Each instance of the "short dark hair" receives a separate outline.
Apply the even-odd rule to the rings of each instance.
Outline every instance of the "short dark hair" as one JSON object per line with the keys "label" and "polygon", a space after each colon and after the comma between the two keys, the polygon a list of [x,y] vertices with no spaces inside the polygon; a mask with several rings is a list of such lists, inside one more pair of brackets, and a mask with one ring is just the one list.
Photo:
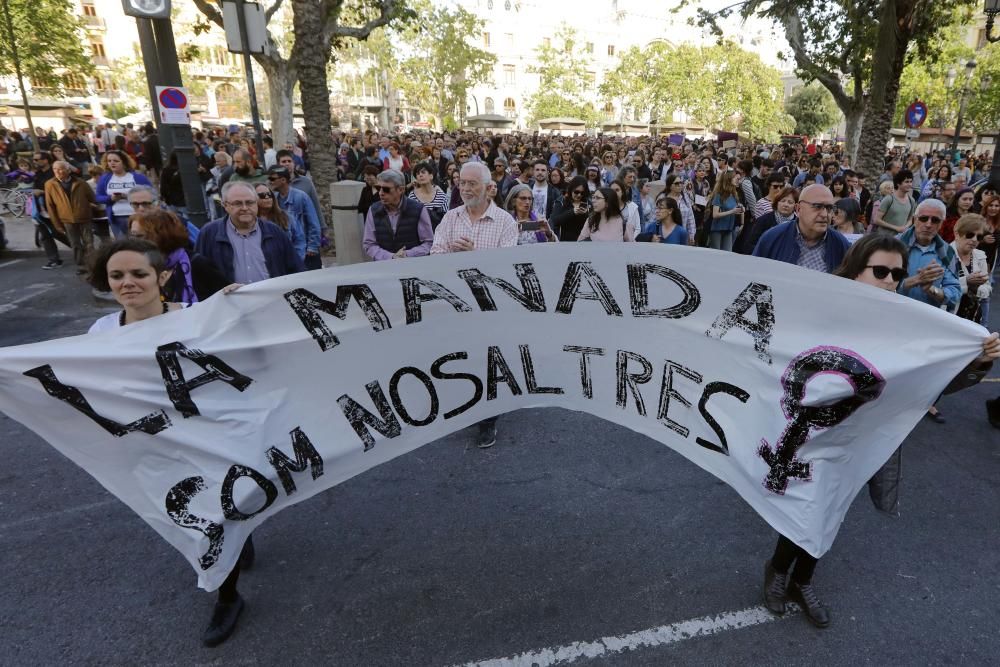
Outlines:
{"label": "short dark hair", "polygon": [[904,271],[907,267],[909,252],[905,244],[892,235],[872,234],[864,236],[852,244],[839,267],[832,274],[853,280],[867,269],[871,256],[878,251],[894,252],[901,256]]}
{"label": "short dark hair", "polygon": [[536,159],[532,164],[532,169],[536,166],[541,165],[545,166],[547,170],[549,168],[549,164],[546,160],[542,159]]}
{"label": "short dark hair", "polygon": [[156,245],[149,241],[131,238],[125,238],[101,247],[93,257],[90,266],[89,282],[96,289],[103,292],[111,291],[107,273],[107,265],[111,257],[119,252],[128,251],[134,252],[144,255],[149,261],[158,276],[165,268],[165,259]]}
{"label": "short dark hair", "polygon": [[897,188],[901,186],[904,181],[909,179],[913,179],[913,174],[911,170],[905,169],[900,169],[893,177],[893,185]]}
{"label": "short dark hair", "polygon": [[434,176],[434,171],[428,162],[418,162],[412,169],[411,173],[414,178],[420,173],[426,172]]}
{"label": "short dark hair", "polygon": [[276,152],[275,157],[276,162],[280,162],[281,158],[286,157],[291,157],[294,161],[294,153],[287,149],[281,149]]}

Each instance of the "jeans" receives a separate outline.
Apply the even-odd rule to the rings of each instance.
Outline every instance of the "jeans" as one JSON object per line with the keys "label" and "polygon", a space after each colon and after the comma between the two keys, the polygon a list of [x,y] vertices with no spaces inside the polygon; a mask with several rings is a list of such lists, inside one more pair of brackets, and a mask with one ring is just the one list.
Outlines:
{"label": "jeans", "polygon": [[[129,229],[129,216],[123,216],[113,215],[109,221],[110,225],[114,232],[115,239],[118,240],[123,239],[128,237]],[[98,230],[95,227],[95,234],[100,235]]]}
{"label": "jeans", "polygon": [[85,223],[74,223],[65,225],[66,235],[70,243],[73,253],[74,261],[78,267],[86,268],[87,259],[92,247],[92,225],[89,221]]}
{"label": "jeans", "polygon": [[733,245],[733,239],[734,233],[731,229],[730,231],[726,231],[710,232],[709,243],[710,248],[726,251],[732,251]]}
{"label": "jeans", "polygon": [[311,255],[307,254],[304,258],[304,265],[306,270],[314,270],[322,268],[322,262],[320,254]]}

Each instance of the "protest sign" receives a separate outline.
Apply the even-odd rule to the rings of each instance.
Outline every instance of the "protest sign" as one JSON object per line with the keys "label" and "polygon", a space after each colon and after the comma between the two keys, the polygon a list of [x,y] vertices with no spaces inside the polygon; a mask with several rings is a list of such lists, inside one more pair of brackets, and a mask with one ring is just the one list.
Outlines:
{"label": "protest sign", "polygon": [[914,426],[949,380],[980,353],[983,329],[942,311],[866,285],[782,263],[708,250],[656,244],[564,243],[380,262],[299,274],[254,284],[195,306],[105,333],[0,349],[0,410],[28,426],[96,478],[186,556],[209,591],[221,585],[253,528],[285,507],[484,418],[526,407],[554,406],[583,411],[635,430],[670,447],[734,488],[767,522],[817,557],[829,549],[851,500]]}

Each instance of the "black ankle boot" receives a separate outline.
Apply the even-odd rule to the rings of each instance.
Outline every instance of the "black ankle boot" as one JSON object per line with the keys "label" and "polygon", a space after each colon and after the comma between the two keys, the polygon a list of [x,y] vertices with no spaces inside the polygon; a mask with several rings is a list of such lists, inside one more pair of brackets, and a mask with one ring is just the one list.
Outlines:
{"label": "black ankle boot", "polygon": [[778,614],[782,614],[786,613],[787,588],[789,575],[787,573],[783,574],[778,573],[771,565],[771,561],[766,561],[765,566],[764,597],[765,605],[772,612]]}
{"label": "black ankle boot", "polygon": [[202,637],[203,644],[208,647],[214,647],[226,641],[234,631],[239,617],[244,607],[244,599],[237,593],[234,602],[217,602],[214,608],[212,617],[208,626],[205,630]]}
{"label": "black ankle boot", "polygon": [[810,622],[818,628],[826,628],[831,622],[829,611],[826,607],[819,599],[812,585],[810,584],[798,584],[793,581],[790,585],[789,590],[789,597],[800,605]]}

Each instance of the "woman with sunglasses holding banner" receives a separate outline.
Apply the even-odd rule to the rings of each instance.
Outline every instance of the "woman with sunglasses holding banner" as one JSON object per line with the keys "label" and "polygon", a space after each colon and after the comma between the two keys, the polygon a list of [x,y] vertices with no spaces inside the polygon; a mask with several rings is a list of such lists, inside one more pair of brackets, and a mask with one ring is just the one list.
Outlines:
{"label": "woman with sunglasses holding banner", "polygon": [[983,318],[983,304],[989,301],[992,290],[989,279],[989,266],[986,253],[977,248],[986,236],[986,225],[983,216],[976,214],[966,214],[959,219],[954,228],[955,240],[950,244],[957,257],[958,276],[962,292],[962,296],[954,311],[960,316],[987,327],[988,323]]}
{"label": "woman with sunglasses holding banner", "polygon": [[[765,606],[775,614],[785,614],[787,601],[794,601],[802,608],[809,622],[820,628],[826,628],[832,622],[829,610],[819,598],[811,582],[818,560],[785,536],[780,535],[774,553],[765,566],[764,595]],[[903,242],[889,235],[876,234],[863,237],[850,247],[834,274],[876,288],[894,291],[908,275],[907,269],[909,250]],[[898,486],[901,450],[897,449],[869,483],[869,494],[877,509],[894,515],[898,501]],[[944,392],[951,393],[978,383],[988,372],[996,359],[1000,359],[1000,335],[993,333],[983,339],[983,354],[959,373]]]}

